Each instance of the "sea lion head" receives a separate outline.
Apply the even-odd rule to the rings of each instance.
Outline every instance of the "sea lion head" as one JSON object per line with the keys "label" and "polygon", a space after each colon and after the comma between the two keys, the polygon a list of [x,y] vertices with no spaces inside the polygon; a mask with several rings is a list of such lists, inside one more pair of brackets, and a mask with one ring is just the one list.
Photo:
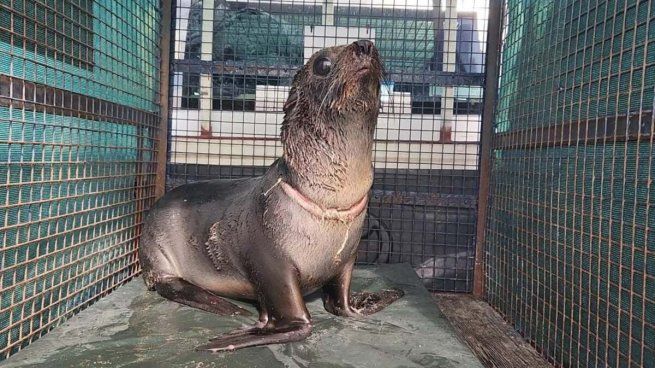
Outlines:
{"label": "sea lion head", "polygon": [[304,187],[327,188],[331,191],[344,187],[347,180],[360,183],[367,192],[372,177],[363,170],[357,171],[365,174],[361,180],[355,179],[346,168],[353,167],[369,167],[374,134],[380,107],[380,82],[384,72],[377,50],[371,41],[361,40],[350,44],[332,47],[316,52],[296,74],[287,100],[284,106],[284,117],[281,128],[281,139],[284,151],[283,157],[290,174],[290,180],[297,186],[302,181]]}
{"label": "sea lion head", "polygon": [[295,76],[289,96],[284,106],[285,120],[297,118],[309,114],[314,117],[321,116],[334,119],[334,115],[376,115],[380,107],[380,82],[384,72],[378,51],[372,42],[367,40],[360,40],[350,44],[327,48],[316,52],[298,72]]}

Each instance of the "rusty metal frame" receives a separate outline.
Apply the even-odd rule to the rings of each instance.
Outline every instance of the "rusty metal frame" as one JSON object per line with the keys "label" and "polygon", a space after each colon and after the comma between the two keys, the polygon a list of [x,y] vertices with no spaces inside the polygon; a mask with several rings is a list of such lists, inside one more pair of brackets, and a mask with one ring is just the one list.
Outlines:
{"label": "rusty metal frame", "polygon": [[485,294],[485,231],[487,219],[489,192],[489,185],[491,166],[491,153],[493,134],[493,127],[498,89],[498,82],[500,62],[500,54],[502,42],[502,0],[490,0],[489,7],[489,19],[487,35],[487,43],[485,67],[485,79],[484,102],[481,130],[478,205],[476,231],[476,246],[474,272],[473,293],[476,297],[484,298]]}
{"label": "rusty metal frame", "polygon": [[627,141],[648,140],[655,133],[653,125],[653,111],[642,111],[626,115],[610,116],[593,119],[575,121],[541,127],[530,128],[494,135],[494,149],[523,149],[559,146],[576,146],[580,144],[591,144],[612,141],[620,142]]}
{"label": "rusty metal frame", "polygon": [[151,112],[85,95],[7,75],[0,75],[0,106],[43,112],[56,115],[68,116],[91,120],[107,121],[122,124],[141,125],[149,127],[153,127],[157,125],[158,116]]}
{"label": "rusty metal frame", "polygon": [[173,12],[172,7],[173,1],[161,0],[161,13],[160,52],[160,86],[159,90],[160,108],[160,119],[156,151],[156,168],[155,191],[155,199],[159,198],[165,193],[166,175],[166,168],[168,145],[169,117],[169,78],[170,74],[171,34],[174,30],[171,26],[171,21]]}

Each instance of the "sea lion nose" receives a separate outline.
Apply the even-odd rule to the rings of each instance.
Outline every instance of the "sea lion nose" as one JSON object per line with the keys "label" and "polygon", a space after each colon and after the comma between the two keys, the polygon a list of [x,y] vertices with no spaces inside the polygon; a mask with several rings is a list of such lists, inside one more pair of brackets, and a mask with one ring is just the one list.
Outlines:
{"label": "sea lion nose", "polygon": [[357,46],[356,51],[357,55],[370,55],[373,48],[373,44],[371,41],[367,40],[360,40],[353,43]]}

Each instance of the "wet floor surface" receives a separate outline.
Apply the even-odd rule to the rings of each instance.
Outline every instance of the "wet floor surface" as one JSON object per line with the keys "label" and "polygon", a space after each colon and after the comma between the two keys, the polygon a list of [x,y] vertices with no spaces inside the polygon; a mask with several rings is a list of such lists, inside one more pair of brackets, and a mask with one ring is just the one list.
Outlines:
{"label": "wet floor surface", "polygon": [[383,265],[356,269],[352,290],[378,290],[382,288],[396,287],[405,290],[404,297],[377,314],[359,319],[348,319],[331,315],[324,310],[320,298],[308,296],[308,307],[314,323],[313,334],[303,342],[250,348],[233,352],[214,354],[194,351],[194,347],[206,343],[212,336],[255,323],[256,309],[247,305],[254,317],[222,317],[174,303],[146,290],[141,278],[131,281],[72,318],[1,364],[4,367],[195,367],[200,368],[223,367],[377,367],[481,367],[477,358],[456,336],[455,332],[434,304],[431,296],[408,265]]}

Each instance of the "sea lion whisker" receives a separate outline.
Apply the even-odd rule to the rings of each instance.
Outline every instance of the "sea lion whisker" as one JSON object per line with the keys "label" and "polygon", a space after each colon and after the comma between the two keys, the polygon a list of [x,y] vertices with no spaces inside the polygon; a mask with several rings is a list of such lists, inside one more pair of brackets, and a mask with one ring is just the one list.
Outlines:
{"label": "sea lion whisker", "polygon": [[331,93],[331,91],[335,82],[335,80],[332,80],[328,86],[328,87],[319,106],[319,111],[323,111],[323,108],[326,102],[328,97]]}
{"label": "sea lion whisker", "polygon": [[323,111],[323,109],[324,105],[327,100],[328,96],[330,96],[333,101],[331,102],[334,103],[333,94],[334,93],[333,89],[335,88],[338,81],[338,78],[334,78],[330,83],[326,92],[319,107],[319,111]]}

